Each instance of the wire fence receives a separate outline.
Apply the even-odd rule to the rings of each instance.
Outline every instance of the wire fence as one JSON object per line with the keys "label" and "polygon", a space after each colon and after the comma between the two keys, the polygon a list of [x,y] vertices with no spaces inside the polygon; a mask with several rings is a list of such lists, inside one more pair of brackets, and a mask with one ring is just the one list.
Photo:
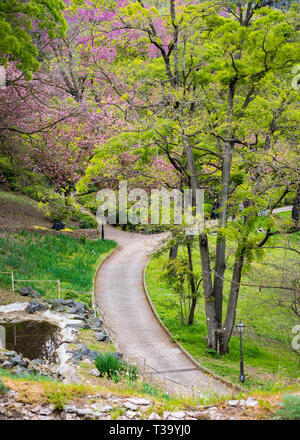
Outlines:
{"label": "wire fence", "polygon": [[70,292],[82,294],[87,294],[91,295],[92,305],[93,310],[94,308],[93,294],[92,291],[79,291],[62,287],[61,284],[61,280],[42,280],[20,279],[16,279],[13,271],[8,271],[4,272],[0,271],[0,274],[5,274],[10,275],[11,281],[12,291],[15,292],[16,290],[16,283],[56,283],[57,285],[57,296],[60,300],[62,296],[62,292]]}
{"label": "wire fence", "polygon": [[[168,377],[165,372],[161,372],[152,366],[147,362],[146,358],[136,353],[131,352],[122,347],[121,351],[124,357],[125,361],[134,364],[138,367],[141,376],[144,381],[154,386],[164,390],[165,393],[169,394],[175,391],[177,393],[190,395],[194,397],[199,394],[194,387]],[[61,287],[61,280],[44,280],[16,279],[13,271],[0,272],[0,274],[5,274],[10,276],[11,280],[12,291],[15,292],[16,288],[16,283],[57,283],[57,296],[60,300],[63,292],[70,292],[91,295],[92,310],[96,313],[96,309],[105,322],[104,328],[117,351],[119,352],[119,339],[117,333],[107,325],[104,312],[95,301],[94,292],[90,291],[79,291]]]}

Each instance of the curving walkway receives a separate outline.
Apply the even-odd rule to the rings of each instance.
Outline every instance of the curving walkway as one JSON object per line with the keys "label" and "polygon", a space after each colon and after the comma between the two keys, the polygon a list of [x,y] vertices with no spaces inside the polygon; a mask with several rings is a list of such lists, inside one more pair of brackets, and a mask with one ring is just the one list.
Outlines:
{"label": "curving walkway", "polygon": [[142,358],[146,359],[147,366],[146,370],[151,377],[150,371],[158,370],[159,374],[153,374],[151,378],[162,381],[167,390],[186,394],[195,393],[207,393],[228,394],[232,393],[232,389],[201,371],[170,339],[168,335],[158,322],[146,298],[143,286],[143,273],[145,265],[149,256],[158,245],[164,234],[146,235],[121,231],[109,225],[105,225],[105,238],[117,241],[120,248],[105,261],[96,275],[95,286],[96,301],[104,315],[105,323],[113,332],[121,351],[129,353],[129,358],[133,359],[143,365]]}

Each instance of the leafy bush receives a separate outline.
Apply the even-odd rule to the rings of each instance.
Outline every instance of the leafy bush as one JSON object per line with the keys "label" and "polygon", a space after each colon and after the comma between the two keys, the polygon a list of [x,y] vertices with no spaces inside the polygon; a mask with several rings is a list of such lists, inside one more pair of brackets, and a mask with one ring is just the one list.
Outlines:
{"label": "leafy bush", "polygon": [[300,420],[300,397],[298,394],[297,396],[291,395],[286,395],[283,399],[281,408],[278,410],[275,416],[276,419],[287,420]]}
{"label": "leafy bush", "polygon": [[14,172],[11,164],[8,158],[4,157],[1,157],[0,160],[0,169],[2,174],[9,183],[14,177]]}
{"label": "leafy bush", "polygon": [[115,382],[118,382],[122,376],[127,376],[131,380],[136,380],[138,377],[138,370],[136,366],[131,364],[131,365],[124,362],[119,359],[111,353],[107,353],[103,354],[99,354],[95,361],[95,365],[99,372],[101,376],[106,378],[111,379]]}
{"label": "leafy bush", "polygon": [[91,211],[92,211],[95,215],[99,206],[99,202],[97,202],[96,197],[96,193],[92,193],[94,194],[90,194],[82,196],[79,199],[79,203],[83,206]]}
{"label": "leafy bush", "polygon": [[81,216],[80,223],[79,225],[81,229],[96,229],[98,225],[98,222],[92,217],[86,214],[85,214]]}
{"label": "leafy bush", "polygon": [[70,218],[70,214],[69,210],[66,206],[62,205],[49,205],[47,207],[47,216],[51,222],[61,222],[69,219]]}

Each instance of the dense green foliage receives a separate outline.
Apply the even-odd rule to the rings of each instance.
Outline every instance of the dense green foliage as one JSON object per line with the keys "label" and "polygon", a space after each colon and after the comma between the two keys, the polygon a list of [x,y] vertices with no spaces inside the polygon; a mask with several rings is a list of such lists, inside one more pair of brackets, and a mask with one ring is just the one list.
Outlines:
{"label": "dense green foliage", "polygon": [[38,39],[43,31],[45,38],[53,38],[58,35],[62,36],[66,28],[66,23],[63,17],[62,12],[65,8],[63,0],[0,0],[0,65],[6,66],[8,61],[16,62],[16,66],[29,78],[39,67],[39,62],[37,61],[38,51],[33,39]]}
{"label": "dense green foliage", "polygon": [[[241,319],[246,326],[243,338],[246,381],[243,386],[247,388],[258,388],[264,390],[281,390],[288,386],[298,386],[299,368],[299,356],[291,349],[292,327],[298,323],[297,317],[292,311],[288,300],[292,294],[288,291],[272,289],[272,285],[280,286],[282,281],[282,271],[278,272],[279,264],[286,255],[284,239],[277,238],[272,241],[271,246],[282,246],[284,249],[266,249],[264,257],[254,261],[245,268],[240,294],[237,310],[236,322]],[[181,298],[189,295],[187,282],[178,296],[170,287],[169,282],[162,277],[162,270],[168,262],[168,253],[165,252],[151,259],[146,272],[146,281],[148,290],[154,305],[160,317],[176,339],[204,366],[235,383],[239,383],[239,371],[240,351],[238,334],[234,332],[229,345],[229,353],[221,357],[216,351],[207,348],[205,339],[206,333],[204,302],[203,294],[199,297],[195,315],[195,321],[193,325],[182,325],[181,317],[183,308]],[[289,261],[285,263],[286,277],[296,275],[292,270],[297,263],[297,254],[290,251],[288,255]],[[198,250],[194,246],[193,253],[196,274],[201,275],[200,267],[195,264],[200,260]],[[299,241],[299,236],[289,239],[291,248],[297,248]],[[228,289],[230,277],[225,282],[225,305],[228,300]],[[179,248],[179,260],[186,258],[184,249]],[[232,256],[227,259],[230,274],[232,265]],[[213,234],[209,239],[211,243],[215,243],[216,238]],[[291,281],[287,277],[284,286]],[[231,250],[233,243],[227,244]],[[288,215],[280,215],[284,218]]]}
{"label": "dense green foliage", "polygon": [[95,361],[95,365],[99,372],[101,376],[106,378],[111,379],[117,383],[122,377],[127,376],[129,380],[136,380],[138,376],[138,370],[136,366],[132,364],[128,364],[123,361],[119,359],[111,353],[107,353],[103,354],[99,354]]}

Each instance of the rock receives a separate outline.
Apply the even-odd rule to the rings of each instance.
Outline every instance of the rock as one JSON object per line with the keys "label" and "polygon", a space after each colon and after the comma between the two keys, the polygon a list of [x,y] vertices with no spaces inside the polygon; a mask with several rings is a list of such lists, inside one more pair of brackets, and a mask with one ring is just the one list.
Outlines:
{"label": "rock", "polygon": [[89,350],[89,352],[88,357],[93,360],[95,360],[98,356],[98,352],[97,352],[93,350]]}
{"label": "rock", "polygon": [[65,384],[66,383],[73,383],[71,382],[77,383],[78,381],[78,379],[76,375],[76,371],[75,368],[67,364],[63,364],[58,368],[57,373],[59,377],[63,378]]}
{"label": "rock", "polygon": [[179,412],[170,412],[168,418],[169,419],[178,419],[183,420],[185,416],[185,412],[181,411],[177,411]]}
{"label": "rock", "polygon": [[134,404],[130,402],[126,402],[122,405],[126,408],[132,411],[136,411],[138,409],[137,405]]}
{"label": "rock", "polygon": [[134,418],[137,414],[136,413],[136,412],[129,410],[126,412],[126,417],[128,417],[130,419]]}
{"label": "rock", "polygon": [[76,308],[74,308],[70,307],[70,308],[65,309],[66,313],[71,314],[76,314],[77,311]]}
{"label": "rock", "polygon": [[66,311],[66,307],[64,306],[60,306],[56,308],[55,307],[55,311],[60,313],[64,313]]}
{"label": "rock", "polygon": [[64,411],[67,413],[75,413],[77,412],[77,408],[75,406],[71,405],[67,405],[64,407]]}
{"label": "rock", "polygon": [[96,368],[91,370],[88,372],[94,376],[99,377],[100,377],[100,373],[98,369]]}
{"label": "rock", "polygon": [[48,303],[55,306],[57,304],[63,304],[63,301],[66,301],[62,299],[48,299]]}
{"label": "rock", "polygon": [[29,375],[28,371],[23,367],[19,366],[21,365],[18,365],[14,366],[12,370],[13,374],[20,375]]}
{"label": "rock", "polygon": [[151,401],[147,399],[135,397],[128,399],[127,400],[127,401],[134,404],[135,405],[150,405],[151,403]]}
{"label": "rock", "polygon": [[53,408],[49,407],[43,407],[39,410],[39,414],[47,416],[51,415],[53,411]]}
{"label": "rock", "polygon": [[97,331],[101,330],[102,329],[103,321],[99,318],[92,318],[94,319],[89,319],[87,323],[92,330]]}
{"label": "rock", "polygon": [[147,411],[148,411],[148,410],[150,407],[150,405],[143,405],[140,407],[140,411],[143,413]]}
{"label": "rock", "polygon": [[76,302],[75,305],[76,311],[77,313],[82,315],[83,314],[87,313],[88,310],[86,305],[84,303],[80,302]]}
{"label": "rock", "polygon": [[97,341],[104,341],[108,339],[108,336],[106,332],[104,331],[100,331],[102,332],[98,332],[94,333],[94,336]]}
{"label": "rock", "polygon": [[76,415],[71,413],[67,413],[66,415],[65,413],[65,420],[76,420],[78,419]]}
{"label": "rock", "polygon": [[42,296],[39,293],[30,286],[26,287],[24,287],[19,289],[19,293],[23,296],[30,296],[32,298],[39,298]]}
{"label": "rock", "polygon": [[78,322],[76,323],[71,323],[67,324],[67,327],[76,329],[77,330],[81,329],[85,329],[87,328],[85,323],[83,322]]}
{"label": "rock", "polygon": [[82,416],[95,416],[94,412],[91,409],[87,408],[77,408],[76,411],[77,415]]}
{"label": "rock", "polygon": [[237,406],[239,404],[239,400],[229,400],[227,403],[231,406]]}
{"label": "rock", "polygon": [[109,412],[114,409],[113,408],[111,405],[105,405],[98,403],[94,403],[96,404],[91,404],[91,408],[96,411],[99,412],[105,412],[103,413]]}
{"label": "rock", "polygon": [[152,412],[148,418],[148,420],[160,420],[160,417],[157,413],[153,412]]}
{"label": "rock", "polygon": [[36,312],[39,311],[43,311],[48,309],[49,308],[45,305],[40,303],[36,300],[32,299],[34,300],[31,300],[26,310],[27,312],[31,314]]}
{"label": "rock", "polygon": [[61,304],[66,306],[70,306],[75,307],[75,301],[72,299],[62,299],[60,303]]}
{"label": "rock", "polygon": [[249,407],[254,407],[258,405],[258,401],[250,397],[249,396],[245,403],[246,406]]}
{"label": "rock", "polygon": [[7,361],[6,361],[2,363],[1,368],[6,369],[10,369],[14,366],[13,365],[11,362]]}
{"label": "rock", "polygon": [[13,363],[13,366],[19,365],[20,366],[25,367],[23,366],[28,366],[28,362],[27,365],[24,364],[26,364],[23,359],[22,355],[17,355],[13,357],[11,357],[10,362]]}
{"label": "rock", "polygon": [[5,351],[5,355],[10,357],[13,356],[17,355],[18,354],[14,351]]}

